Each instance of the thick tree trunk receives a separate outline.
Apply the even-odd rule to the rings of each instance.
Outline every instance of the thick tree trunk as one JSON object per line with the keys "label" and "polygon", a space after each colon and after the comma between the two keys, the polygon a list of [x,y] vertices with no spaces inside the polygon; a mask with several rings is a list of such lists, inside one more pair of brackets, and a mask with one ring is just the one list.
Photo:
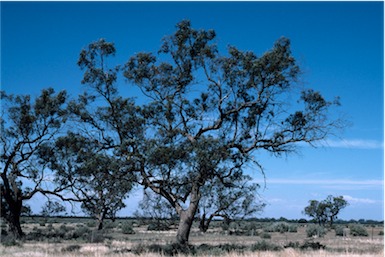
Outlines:
{"label": "thick tree trunk", "polygon": [[199,194],[199,188],[197,187],[193,188],[191,195],[189,207],[185,210],[181,210],[179,213],[180,218],[176,239],[177,244],[183,245],[187,245],[188,243],[190,233],[196,211],[197,211],[200,197]]}
{"label": "thick tree trunk", "polygon": [[23,199],[21,195],[21,191],[15,185],[13,192],[10,187],[10,183],[6,177],[2,173],[2,178],[4,183],[3,187],[1,191],[2,197],[4,197],[5,202],[2,201],[5,206],[1,206],[1,217],[4,217],[8,224],[10,232],[14,235],[14,237],[18,239],[23,238],[24,234],[21,227],[20,221]]}
{"label": "thick tree trunk", "polygon": [[14,236],[15,238],[20,239],[24,236],[24,234],[21,227],[20,220],[20,213],[15,213],[17,214],[11,214],[9,218],[7,218],[8,224],[11,232]]}
{"label": "thick tree trunk", "polygon": [[195,212],[189,211],[190,207],[188,210],[184,211],[181,212],[180,217],[179,225],[178,227],[176,239],[178,244],[183,245],[188,244],[189,237],[192,225],[194,218]]}

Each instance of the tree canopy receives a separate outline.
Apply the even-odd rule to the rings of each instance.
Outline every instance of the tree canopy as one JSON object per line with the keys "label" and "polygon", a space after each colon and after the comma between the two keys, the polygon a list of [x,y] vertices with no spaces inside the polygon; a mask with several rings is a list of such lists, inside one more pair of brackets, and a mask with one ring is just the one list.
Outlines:
{"label": "tree canopy", "polygon": [[[188,20],[177,23],[175,33],[163,39],[160,49],[154,53],[144,52],[133,54],[124,65],[110,67],[108,60],[117,53],[114,44],[103,39],[91,43],[80,52],[78,63],[84,74],[82,82],[88,89],[75,100],[67,101],[65,91],[55,95],[52,89],[46,90],[31,105],[29,97],[8,97],[12,105],[6,111],[9,118],[1,120],[2,130],[6,132],[1,138],[3,143],[1,159],[4,164],[2,175],[2,192],[9,206],[13,205],[15,197],[22,194],[25,200],[36,192],[49,193],[39,187],[47,166],[53,173],[56,189],[50,192],[66,200],[82,201],[84,210],[102,220],[105,216],[114,217],[116,211],[124,206],[123,199],[128,196],[135,183],[156,194],[180,216],[176,239],[178,244],[187,244],[193,220],[199,212],[203,221],[201,225],[204,231],[213,217],[220,216],[227,219],[249,216],[264,207],[257,197],[258,186],[248,174],[255,170],[263,172],[263,165],[257,159],[259,151],[267,151],[278,157],[298,150],[298,143],[314,143],[324,139],[344,126],[343,120],[331,114],[331,109],[339,104],[338,99],[326,100],[320,92],[300,87],[297,82],[301,73],[296,61],[291,52],[289,39],[283,37],[277,40],[270,50],[260,55],[229,46],[226,53],[220,53],[216,43],[216,34],[214,30],[194,29]],[[118,77],[121,73],[130,86],[139,87],[143,104],[139,105],[134,100],[119,93]],[[36,181],[36,187],[22,193],[19,176]],[[71,200],[65,197],[64,191],[71,193]],[[9,120],[12,124],[5,128],[5,120]]]}

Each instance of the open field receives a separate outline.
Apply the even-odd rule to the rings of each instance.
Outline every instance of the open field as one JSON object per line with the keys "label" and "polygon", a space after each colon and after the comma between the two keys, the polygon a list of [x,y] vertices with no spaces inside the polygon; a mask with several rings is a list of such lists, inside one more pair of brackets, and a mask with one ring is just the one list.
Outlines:
{"label": "open field", "polygon": [[[52,220],[30,219],[23,223],[23,229],[27,235],[23,242],[15,242],[2,234],[0,248],[0,256],[15,257],[34,257],[53,256],[57,257],[126,256],[169,256],[173,253],[177,256],[189,256],[193,255],[204,256],[267,256],[317,257],[330,256],[384,256],[383,225],[370,225],[362,226],[368,232],[367,236],[356,236],[350,235],[350,225],[337,225],[344,229],[343,236],[337,236],[334,229],[328,231],[324,237],[308,237],[307,231],[311,224],[273,223],[260,223],[253,221],[245,221],[235,222],[224,230],[219,221],[213,224],[212,228],[205,233],[200,232],[195,223],[190,237],[191,251],[173,251],[172,244],[176,234],[175,226],[171,225],[171,229],[164,231],[149,231],[146,222],[119,220],[113,223],[109,221],[102,232],[95,232],[92,220],[80,219],[65,220],[61,219]],[[289,226],[290,232],[273,232],[273,228],[278,226]]]}

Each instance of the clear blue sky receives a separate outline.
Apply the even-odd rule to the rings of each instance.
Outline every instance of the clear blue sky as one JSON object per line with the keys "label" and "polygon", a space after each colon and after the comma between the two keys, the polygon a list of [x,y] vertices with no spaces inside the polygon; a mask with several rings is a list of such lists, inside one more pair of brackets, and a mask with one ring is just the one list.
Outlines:
{"label": "clear blue sky", "polygon": [[[82,73],[76,64],[80,50],[89,43],[101,38],[114,42],[117,48],[116,63],[124,64],[132,54],[143,51],[157,51],[161,43],[161,38],[174,32],[176,23],[184,19],[190,19],[194,28],[214,29],[217,33],[217,43],[223,51],[229,45],[234,45],[243,50],[252,50],[259,55],[271,48],[275,40],[282,36],[290,37],[293,53],[303,70],[302,85],[321,91],[328,99],[340,95],[342,104],[341,110],[353,124],[342,134],[343,140],[333,138],[327,147],[315,149],[303,146],[301,155],[293,155],[280,160],[263,153],[258,158],[266,169],[266,188],[259,193],[269,204],[261,217],[273,217],[302,218],[301,212],[310,199],[322,200],[328,195],[344,195],[351,204],[339,216],[345,219],[383,219],[384,181],[383,146],[384,31],[383,2],[203,2],[1,2],[1,88],[9,93],[38,95],[42,88],[53,87],[58,90],[65,89],[75,97],[82,89],[80,84]],[[127,201],[130,207],[120,213],[127,216],[135,207],[136,198],[140,196],[139,191]],[[36,213],[39,199],[29,201]],[[255,172],[255,180],[262,181],[261,175]]]}

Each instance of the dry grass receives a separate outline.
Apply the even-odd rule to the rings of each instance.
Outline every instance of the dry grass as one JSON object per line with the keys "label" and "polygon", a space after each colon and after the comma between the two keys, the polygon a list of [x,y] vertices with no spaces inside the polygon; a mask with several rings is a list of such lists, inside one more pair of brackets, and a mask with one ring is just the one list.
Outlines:
{"label": "dry grass", "polygon": [[[120,233],[118,228],[114,228],[108,231],[109,238],[100,243],[85,243],[84,241],[64,240],[54,243],[48,242],[48,239],[43,242],[28,241],[23,243],[19,246],[4,246],[0,244],[0,256],[9,257],[107,257],[123,257],[139,256],[144,257],[165,256],[147,251],[146,250],[139,255],[134,254],[132,250],[139,246],[146,247],[153,244],[164,245],[171,244],[174,240],[176,234],[176,230],[161,232],[147,231],[145,227],[134,227],[136,234],[130,235],[125,235]],[[365,256],[380,257],[384,256],[384,245],[383,236],[378,233],[384,229],[378,225],[373,232],[373,236],[365,237],[336,237],[334,231],[329,231],[325,237],[314,239],[313,240],[327,247],[323,250],[310,250],[302,251],[298,249],[289,248],[279,251],[259,251],[255,252],[247,251],[240,253],[231,252],[219,256],[232,257],[239,256],[247,257],[251,256],[276,257],[324,257],[328,256],[335,257],[339,256],[344,257],[361,257]],[[190,243],[195,246],[199,246],[203,244],[214,245],[228,244],[250,246],[263,240],[269,243],[283,247],[291,242],[303,243],[307,240],[305,227],[299,227],[297,233],[270,233],[271,239],[262,239],[258,236],[236,236],[223,234],[220,228],[212,229],[207,233],[200,233],[197,228],[193,228],[190,239]],[[24,231],[31,231],[33,226],[37,226],[37,224],[24,224]],[[204,255],[200,254],[200,256],[215,256],[209,251]],[[54,227],[60,227],[60,224],[54,224]],[[76,223],[67,225],[76,227]]]}
{"label": "dry grass", "polygon": [[[139,255],[131,253],[117,253],[111,252],[109,248],[103,245],[87,244],[83,244],[78,251],[70,252],[62,252],[61,250],[66,248],[69,245],[61,244],[50,244],[40,243],[38,244],[24,244],[23,248],[17,247],[0,247],[0,256],[9,257],[84,257],[102,257],[106,256],[115,257],[147,257],[164,256],[153,253],[146,253]],[[270,257],[344,257],[362,257],[366,256],[377,257],[385,256],[383,251],[376,253],[365,253],[361,254],[345,252],[343,253],[336,253],[323,250],[315,251],[305,251],[305,252],[289,248],[278,252],[262,251],[264,252],[252,252],[240,254],[234,253],[230,253],[221,256],[228,257]]]}

